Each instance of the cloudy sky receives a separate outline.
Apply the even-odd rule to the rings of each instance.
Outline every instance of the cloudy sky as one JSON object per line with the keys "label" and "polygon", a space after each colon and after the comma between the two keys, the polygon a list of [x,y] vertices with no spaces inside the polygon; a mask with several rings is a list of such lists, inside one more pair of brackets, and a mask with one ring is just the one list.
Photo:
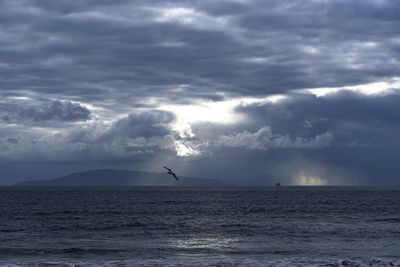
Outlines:
{"label": "cloudy sky", "polygon": [[103,168],[162,171],[161,166],[169,165],[180,174],[228,180],[253,177],[267,185],[279,181],[285,184],[317,184],[400,185],[400,3],[396,0],[306,0],[297,1],[275,0],[176,0],[172,1],[134,0],[107,1],[103,0],[15,0],[0,2],[0,186],[23,180],[52,178],[80,170]]}

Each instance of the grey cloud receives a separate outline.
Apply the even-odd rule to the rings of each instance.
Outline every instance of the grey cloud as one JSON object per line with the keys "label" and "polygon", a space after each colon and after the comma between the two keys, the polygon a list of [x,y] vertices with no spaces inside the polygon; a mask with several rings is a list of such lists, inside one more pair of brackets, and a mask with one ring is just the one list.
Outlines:
{"label": "grey cloud", "polygon": [[6,141],[11,144],[17,144],[18,143],[18,139],[14,138],[7,138]]}
{"label": "grey cloud", "polygon": [[69,101],[60,101],[56,100],[58,101],[54,101],[37,104],[15,104],[7,105],[3,108],[6,114],[2,116],[3,121],[7,123],[41,123],[51,121],[68,122],[85,121],[90,119],[92,115],[90,111],[85,107],[77,103],[73,103]]}
{"label": "grey cloud", "polygon": [[[115,3],[85,1],[76,3],[43,1],[15,1],[2,3],[1,15],[7,40],[0,43],[1,59],[5,63],[0,72],[5,79],[0,84],[5,91],[27,89],[37,93],[70,96],[82,101],[100,102],[110,99],[132,103],[155,94],[169,97],[180,96],[196,97],[192,88],[199,88],[206,95],[212,95],[216,91],[226,91],[242,94],[265,94],[299,88],[356,84],[399,74],[395,41],[398,34],[397,4],[392,1],[382,1],[381,6],[372,1],[316,1],[302,2],[280,1],[217,2],[213,1],[123,1]],[[212,21],[211,25],[195,26],[204,22],[201,18],[190,23],[181,23],[185,18],[162,22],[156,20],[161,9],[186,7],[195,12],[188,17],[203,16]],[[185,84],[187,88],[175,93],[164,89]],[[226,25],[222,27],[217,26],[222,20]],[[370,41],[373,46],[362,46]]]}
{"label": "grey cloud", "polygon": [[121,136],[126,136],[131,138],[138,137],[138,136],[147,138],[150,137],[157,137],[164,136],[170,133],[169,125],[175,118],[171,113],[160,111],[152,111],[150,112],[142,112],[129,114],[126,118],[121,119],[117,121],[112,125],[110,130],[108,134]]}
{"label": "grey cloud", "polygon": [[0,162],[16,162],[20,163],[31,162],[54,164],[73,162],[78,160],[79,164],[113,164],[127,162],[149,162],[162,155],[176,156],[173,134],[169,130],[168,123],[175,118],[169,113],[158,111],[149,111],[147,112],[133,113],[110,124],[97,121],[93,121],[88,124],[75,125],[57,130],[47,131],[41,128],[26,129],[22,128],[9,130],[17,133],[18,141],[8,138],[7,142],[1,143]]}
{"label": "grey cloud", "polygon": [[246,131],[240,133],[228,135],[219,136],[217,140],[216,144],[229,147],[244,147],[249,149],[258,150],[256,149],[264,150],[270,148],[320,148],[328,146],[332,143],[333,135],[329,132],[321,134],[309,139],[301,137],[292,138],[289,136],[274,134],[269,126],[264,126],[253,133]]}
{"label": "grey cloud", "polygon": [[[393,138],[400,133],[399,103],[400,99],[400,93],[396,90],[382,95],[368,96],[348,91],[344,91],[339,93],[328,95],[324,97],[317,97],[311,94],[293,95],[286,100],[277,105],[272,104],[259,107],[245,107],[238,110],[249,115],[255,123],[270,125],[275,132],[279,134],[292,134],[298,136],[308,137],[313,136],[327,132],[331,132],[335,137],[334,145],[339,146],[345,146],[359,144],[363,144],[367,146],[399,146],[400,144],[397,138]],[[245,127],[255,127],[249,124]]]}

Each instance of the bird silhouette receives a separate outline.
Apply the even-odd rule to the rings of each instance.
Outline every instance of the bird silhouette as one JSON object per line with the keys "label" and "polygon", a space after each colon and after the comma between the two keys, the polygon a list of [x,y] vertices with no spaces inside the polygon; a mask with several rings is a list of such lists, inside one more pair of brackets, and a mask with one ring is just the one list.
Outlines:
{"label": "bird silhouette", "polygon": [[164,168],[167,170],[167,174],[172,175],[178,182],[179,180],[179,179],[176,175],[170,168],[163,166],[163,168]]}
{"label": "bird silhouette", "polygon": [[179,179],[176,175],[171,169],[164,166],[162,167],[167,170],[167,174],[172,175],[175,179],[175,180],[179,181]]}

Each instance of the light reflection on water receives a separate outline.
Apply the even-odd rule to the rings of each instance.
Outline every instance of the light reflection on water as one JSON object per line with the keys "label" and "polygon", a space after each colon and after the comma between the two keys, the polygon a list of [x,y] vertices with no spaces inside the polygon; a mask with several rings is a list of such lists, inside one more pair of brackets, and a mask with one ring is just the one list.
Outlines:
{"label": "light reflection on water", "polygon": [[219,250],[227,250],[236,247],[237,243],[239,242],[237,238],[233,238],[221,236],[215,237],[206,237],[198,237],[178,238],[170,239],[170,245],[176,248],[187,250],[205,249],[214,250],[212,251]]}

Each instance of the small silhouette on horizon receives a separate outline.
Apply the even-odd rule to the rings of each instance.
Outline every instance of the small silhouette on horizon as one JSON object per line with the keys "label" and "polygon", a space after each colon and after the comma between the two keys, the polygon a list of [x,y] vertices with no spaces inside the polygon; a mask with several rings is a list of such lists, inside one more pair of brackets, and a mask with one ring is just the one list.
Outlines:
{"label": "small silhouette on horizon", "polygon": [[167,174],[172,175],[178,182],[179,180],[179,179],[176,175],[170,168],[163,166],[163,169],[164,167],[167,171],[168,170]]}
{"label": "small silhouette on horizon", "polygon": [[281,186],[281,184],[282,183],[279,182],[275,183],[275,186]]}

